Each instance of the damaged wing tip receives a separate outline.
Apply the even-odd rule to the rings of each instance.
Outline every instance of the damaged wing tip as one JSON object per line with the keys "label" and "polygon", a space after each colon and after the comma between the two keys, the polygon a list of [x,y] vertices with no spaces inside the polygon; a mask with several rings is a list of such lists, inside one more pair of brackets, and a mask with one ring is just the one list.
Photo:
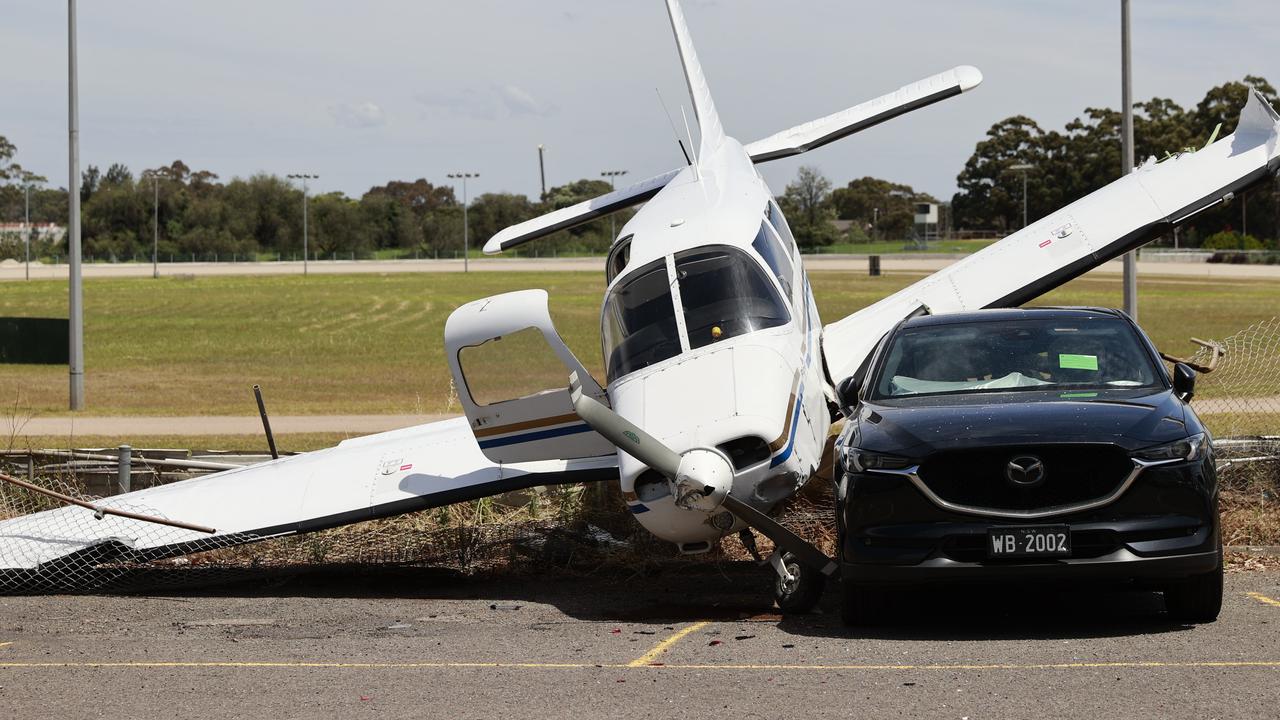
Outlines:
{"label": "damaged wing tip", "polygon": [[983,82],[983,76],[980,70],[974,66],[966,65],[962,65],[954,69],[962,92],[966,92],[975,88]]}

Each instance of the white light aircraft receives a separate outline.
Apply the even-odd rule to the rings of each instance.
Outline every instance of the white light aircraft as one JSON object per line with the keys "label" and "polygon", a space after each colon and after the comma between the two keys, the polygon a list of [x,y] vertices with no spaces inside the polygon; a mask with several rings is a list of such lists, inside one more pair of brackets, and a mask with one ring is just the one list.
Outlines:
{"label": "white light aircraft", "polygon": [[[854,374],[883,334],[906,316],[1019,305],[1173,229],[1179,222],[1273,176],[1280,165],[1280,117],[1256,92],[1250,96],[1235,133],[1197,151],[1143,164],[1131,174],[968,257],[846,318],[823,326],[792,232],[755,165],[804,152],[974,88],[983,78],[973,67],[957,67],[880,97],[746,145],[726,135],[677,0],[666,1],[701,138],[689,165],[600,197],[505,229],[486,243],[485,252],[496,253],[632,206],[643,205],[617,235],[607,259],[601,330],[606,376],[593,378],[565,345],[551,322],[545,291],[527,290],[485,298],[459,307],[448,320],[443,339],[465,417],[346,441],[336,447],[101,500],[95,510],[68,507],[0,522],[0,567],[19,578],[118,559],[151,559],[385,517],[535,486],[619,479],[627,507],[647,530],[691,554],[711,549],[724,535],[753,528],[775,541],[776,597],[785,610],[804,610],[801,587],[812,586],[837,567],[831,559],[769,518],[769,513],[811,479],[823,458],[841,380]],[[551,379],[539,387],[513,389],[510,369],[519,364],[522,377],[551,366]],[[203,530],[157,524],[146,517],[203,525]],[[112,516],[111,509],[128,509],[145,518]]]}

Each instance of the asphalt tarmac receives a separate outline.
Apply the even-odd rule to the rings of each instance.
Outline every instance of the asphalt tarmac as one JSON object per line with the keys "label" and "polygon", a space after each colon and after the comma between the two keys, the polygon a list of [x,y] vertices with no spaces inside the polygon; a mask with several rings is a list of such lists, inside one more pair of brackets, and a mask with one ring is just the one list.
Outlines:
{"label": "asphalt tarmac", "polygon": [[774,614],[765,588],[768,572],[745,563],[641,573],[567,577],[562,573],[471,580],[430,571],[347,572],[160,596],[0,597],[0,716],[8,718],[639,718],[912,717],[951,718],[1276,717],[1280,696],[1280,571],[1229,573],[1224,611],[1216,623],[1190,627],[1165,620],[1157,594],[1108,590],[993,587],[963,590],[921,590],[899,599],[894,614],[872,630],[841,628],[829,590],[821,613],[785,619]]}

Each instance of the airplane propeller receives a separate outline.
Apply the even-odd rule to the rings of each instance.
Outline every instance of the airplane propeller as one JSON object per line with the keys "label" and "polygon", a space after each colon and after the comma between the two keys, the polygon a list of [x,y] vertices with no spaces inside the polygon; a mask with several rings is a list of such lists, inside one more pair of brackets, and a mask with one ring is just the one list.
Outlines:
{"label": "airplane propeller", "polygon": [[771,539],[777,547],[793,554],[798,561],[830,577],[839,566],[821,551],[762,512],[730,494],[734,472],[728,460],[715,451],[698,447],[678,454],[641,428],[598,401],[582,392],[575,373],[571,378],[571,400],[577,414],[596,432],[649,467],[665,476],[672,483],[677,505],[686,509],[712,512],[722,506],[743,522]]}

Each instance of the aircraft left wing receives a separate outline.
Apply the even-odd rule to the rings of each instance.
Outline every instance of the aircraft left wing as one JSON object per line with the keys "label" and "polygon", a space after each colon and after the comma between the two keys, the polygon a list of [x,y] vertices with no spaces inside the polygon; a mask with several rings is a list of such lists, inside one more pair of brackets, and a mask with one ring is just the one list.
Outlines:
{"label": "aircraft left wing", "polygon": [[495,254],[508,250],[521,244],[571,228],[645,202],[654,196],[683,170],[677,169],[642,181],[625,188],[507,227],[488,240],[483,249],[484,254]]}
{"label": "aircraft left wing", "polygon": [[1158,163],[1152,158],[1129,174],[978,252],[878,302],[825,327],[822,345],[830,380],[835,384],[855,373],[883,335],[901,320],[917,312],[936,314],[994,307],[1011,307],[1024,304],[1106,262],[1171,231],[1180,222],[1275,176],[1280,168],[1280,116],[1257,91],[1252,91],[1234,133],[1196,152],[1184,153]]}
{"label": "aircraft left wing", "polygon": [[335,447],[102,499],[95,505],[202,526],[215,530],[207,533],[107,514],[98,519],[92,510],[70,506],[0,521],[0,590],[23,584],[46,588],[73,582],[81,570],[106,562],[152,560],[382,518],[531,487],[617,479],[616,456],[509,464],[493,463],[482,454],[465,417],[345,441]]}

